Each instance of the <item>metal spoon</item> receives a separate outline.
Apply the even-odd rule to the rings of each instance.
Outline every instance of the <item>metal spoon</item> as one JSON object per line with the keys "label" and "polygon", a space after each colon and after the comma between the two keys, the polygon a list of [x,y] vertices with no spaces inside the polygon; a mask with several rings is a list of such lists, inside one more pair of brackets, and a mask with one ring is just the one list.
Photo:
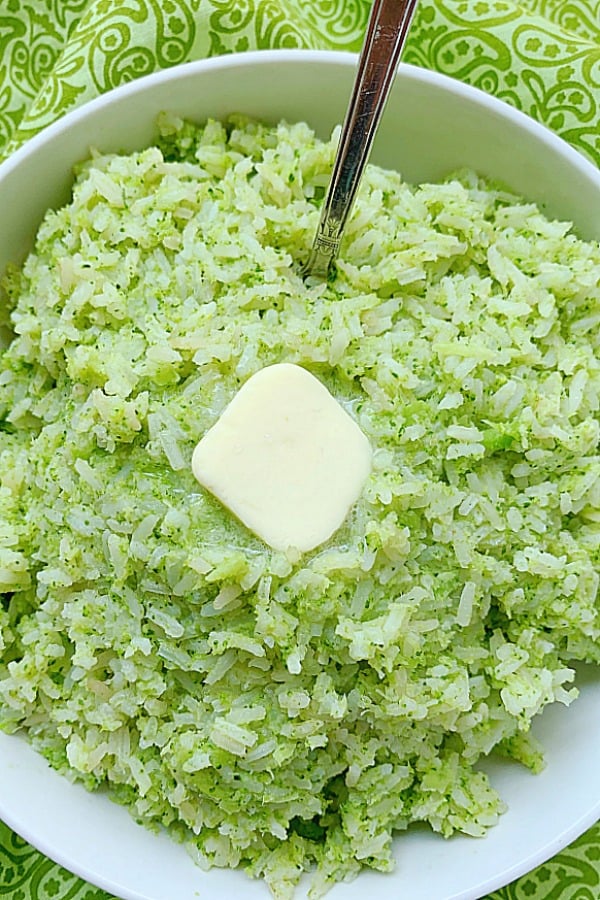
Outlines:
{"label": "metal spoon", "polygon": [[303,278],[314,276],[325,279],[337,255],[343,230],[349,215],[385,105],[418,0],[374,0],[358,65],[357,73],[338,148],[328,192],[322,208],[320,221],[310,255],[302,270]]}

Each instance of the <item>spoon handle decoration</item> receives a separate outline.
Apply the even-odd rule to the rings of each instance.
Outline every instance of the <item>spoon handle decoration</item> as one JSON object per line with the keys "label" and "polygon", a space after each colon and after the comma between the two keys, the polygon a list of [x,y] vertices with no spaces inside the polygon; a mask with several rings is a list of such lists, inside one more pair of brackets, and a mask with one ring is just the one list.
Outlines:
{"label": "spoon handle decoration", "polygon": [[310,255],[303,269],[303,277],[314,276],[325,279],[337,255],[343,230],[359,185],[396,71],[418,0],[374,0],[360,57],[356,77],[341,135],[328,192],[323,205],[319,224]]}

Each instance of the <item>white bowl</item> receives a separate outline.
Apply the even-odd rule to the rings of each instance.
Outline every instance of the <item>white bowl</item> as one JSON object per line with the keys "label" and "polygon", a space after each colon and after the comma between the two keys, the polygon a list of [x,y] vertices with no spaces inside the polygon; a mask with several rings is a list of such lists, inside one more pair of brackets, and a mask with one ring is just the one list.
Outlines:
{"label": "white bowl", "polygon": [[[68,200],[73,164],[87,156],[91,145],[103,151],[131,151],[147,145],[154,139],[156,114],[165,109],[197,121],[238,111],[273,122],[280,119],[309,121],[323,137],[342,119],[352,83],[356,58],[351,54],[305,51],[273,51],[235,55],[181,66],[126,85],[73,112],[45,130],[0,166],[0,269],[23,258],[46,209]],[[580,682],[581,696],[571,708],[549,708],[533,727],[547,750],[548,768],[536,777],[516,765],[495,763],[487,768],[510,809],[484,840],[459,837],[446,841],[423,829],[415,829],[396,841],[397,872],[388,876],[365,871],[356,882],[334,887],[330,900],[353,900],[372,892],[382,900],[403,896],[415,900],[474,900],[510,881],[558,852],[600,817],[600,672],[584,670]],[[539,205],[547,214],[572,220],[582,238],[600,238],[600,172],[559,138],[523,115],[483,93],[431,72],[402,65],[374,148],[373,161],[400,170],[409,182],[435,179],[465,165],[500,180]],[[219,900],[239,894],[247,898],[267,898],[267,887],[235,871],[200,872],[181,847],[134,824],[126,810],[59,777],[20,737],[0,735],[0,818],[47,855],[97,885],[126,900]]]}

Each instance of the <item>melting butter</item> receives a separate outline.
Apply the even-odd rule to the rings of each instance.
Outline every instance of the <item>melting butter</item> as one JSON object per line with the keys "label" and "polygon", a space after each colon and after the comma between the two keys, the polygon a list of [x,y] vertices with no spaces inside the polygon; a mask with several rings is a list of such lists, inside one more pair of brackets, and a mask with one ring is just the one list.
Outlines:
{"label": "melting butter", "polygon": [[195,478],[253,532],[274,549],[308,551],[325,542],[341,525],[359,496],[371,468],[372,453],[368,440],[357,424],[319,380],[299,365],[284,363],[266,367],[249,378],[226,408],[217,422],[201,439],[193,452],[192,469]]}

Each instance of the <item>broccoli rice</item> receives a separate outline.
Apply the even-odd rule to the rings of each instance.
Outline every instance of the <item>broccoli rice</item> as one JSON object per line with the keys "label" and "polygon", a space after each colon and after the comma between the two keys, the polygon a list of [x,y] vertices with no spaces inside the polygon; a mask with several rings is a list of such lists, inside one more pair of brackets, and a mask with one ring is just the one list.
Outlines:
{"label": "broccoli rice", "polygon": [[[302,872],[313,868],[312,897],[366,867],[392,870],[391,837],[420,821],[446,837],[457,831],[482,837],[503,811],[503,803],[477,762],[494,750],[538,772],[544,756],[529,732],[532,719],[552,702],[567,704],[575,697],[574,662],[600,663],[600,619],[597,600],[600,527],[599,393],[600,249],[501,187],[464,171],[439,184],[407,185],[396,172],[368,166],[344,240],[334,281],[304,284],[299,272],[313,237],[337,141],[320,142],[305,124],[269,126],[238,117],[197,127],[165,115],[158,145],[131,155],[95,155],[78,170],[71,203],[46,215],[28,260],[3,278],[10,338],[0,357],[0,729],[19,732],[63,775],[109,795],[148,827],[168,829],[201,866],[241,867],[266,881],[276,898],[289,898]],[[245,381],[264,366],[294,362],[317,376],[358,423],[373,447],[373,470],[343,526],[327,543],[306,554],[270,550],[196,483],[190,465],[193,449]]]}

